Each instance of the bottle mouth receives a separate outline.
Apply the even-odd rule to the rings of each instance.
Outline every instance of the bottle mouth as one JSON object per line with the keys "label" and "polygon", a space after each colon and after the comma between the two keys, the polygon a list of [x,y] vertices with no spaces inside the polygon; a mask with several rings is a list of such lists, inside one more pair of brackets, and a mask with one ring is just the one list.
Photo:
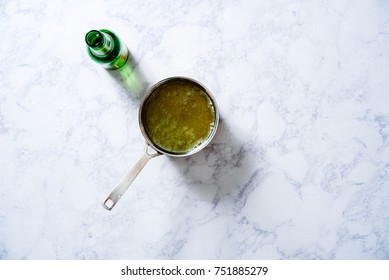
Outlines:
{"label": "bottle mouth", "polygon": [[97,47],[102,45],[103,41],[103,37],[102,33],[96,30],[90,30],[86,35],[85,40],[88,46],[93,47]]}

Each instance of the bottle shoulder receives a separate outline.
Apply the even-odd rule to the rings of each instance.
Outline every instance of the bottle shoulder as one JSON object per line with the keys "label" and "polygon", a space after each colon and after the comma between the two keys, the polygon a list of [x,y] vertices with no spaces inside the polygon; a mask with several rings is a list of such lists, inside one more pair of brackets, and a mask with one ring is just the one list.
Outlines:
{"label": "bottle shoulder", "polygon": [[90,57],[95,61],[100,63],[104,65],[108,68],[120,68],[116,65],[123,65],[122,61],[126,61],[128,57],[128,50],[126,46],[122,43],[120,38],[113,32],[107,29],[101,29],[100,32],[109,37],[109,41],[111,45],[107,50],[110,49],[106,53],[98,54],[96,55],[95,51],[90,49],[87,45],[87,50]]}

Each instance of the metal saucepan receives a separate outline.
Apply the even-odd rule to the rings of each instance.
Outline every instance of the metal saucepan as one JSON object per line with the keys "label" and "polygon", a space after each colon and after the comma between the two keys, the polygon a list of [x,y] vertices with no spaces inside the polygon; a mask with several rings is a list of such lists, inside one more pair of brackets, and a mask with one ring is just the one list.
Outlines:
{"label": "metal saucepan", "polygon": [[[146,93],[141,103],[139,111],[139,123],[141,131],[146,141],[146,149],[144,154],[135,165],[128,172],[115,187],[102,204],[105,209],[111,210],[123,195],[130,185],[150,159],[160,155],[165,155],[173,157],[183,157],[191,155],[201,150],[209,144],[216,132],[219,121],[219,110],[213,96],[209,90],[197,81],[193,79],[185,77],[172,77],[163,80],[152,86]],[[192,145],[191,140],[183,141],[180,137],[196,134],[192,131],[201,131],[205,135],[201,140],[194,138],[198,142]],[[197,100],[203,104],[204,100],[209,103],[212,113],[212,117],[206,108],[204,116],[201,112],[205,109],[196,109]],[[165,113],[165,109],[169,107],[169,103],[162,105],[163,102],[169,102],[169,100],[173,102],[174,106],[179,106],[178,110],[174,110],[173,116]],[[208,125],[205,121],[206,117],[209,121],[212,118],[209,131],[205,134],[204,128]],[[172,127],[167,130],[160,128],[166,125]],[[192,93],[195,98],[197,92],[199,100],[191,98]],[[201,126],[202,130],[191,128],[191,125],[195,127]],[[158,122],[158,125],[150,125],[153,121]],[[157,112],[162,115],[153,114]],[[196,111],[202,114],[197,115]],[[150,147],[154,150],[150,152]]]}

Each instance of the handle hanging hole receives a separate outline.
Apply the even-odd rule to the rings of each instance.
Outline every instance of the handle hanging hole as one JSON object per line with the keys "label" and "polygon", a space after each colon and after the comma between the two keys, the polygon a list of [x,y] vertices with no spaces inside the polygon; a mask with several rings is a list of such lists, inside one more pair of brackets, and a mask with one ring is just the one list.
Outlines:
{"label": "handle hanging hole", "polygon": [[104,208],[110,211],[114,207],[115,203],[112,199],[108,198],[102,203],[104,204],[102,204]]}

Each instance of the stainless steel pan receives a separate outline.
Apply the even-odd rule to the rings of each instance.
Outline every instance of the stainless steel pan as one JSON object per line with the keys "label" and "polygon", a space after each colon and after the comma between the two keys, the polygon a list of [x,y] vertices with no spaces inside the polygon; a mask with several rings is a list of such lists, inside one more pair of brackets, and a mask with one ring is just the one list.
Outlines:
{"label": "stainless steel pan", "polygon": [[[185,77],[171,77],[161,81],[152,86],[146,93],[143,99],[142,99],[139,111],[139,123],[141,131],[146,141],[146,146],[145,153],[120,181],[115,187],[102,204],[105,209],[110,210],[114,207],[149,160],[160,155],[166,155],[172,157],[185,157],[197,153],[209,144],[216,132],[219,121],[219,111],[214,97],[208,89],[197,81],[193,79]],[[149,97],[156,93],[160,87],[175,82],[189,83],[198,87],[207,94],[212,103],[214,110],[214,125],[208,137],[199,145],[194,148],[184,152],[178,153],[169,151],[160,147],[152,141],[147,133],[145,126],[145,120],[144,116],[145,104]]]}

